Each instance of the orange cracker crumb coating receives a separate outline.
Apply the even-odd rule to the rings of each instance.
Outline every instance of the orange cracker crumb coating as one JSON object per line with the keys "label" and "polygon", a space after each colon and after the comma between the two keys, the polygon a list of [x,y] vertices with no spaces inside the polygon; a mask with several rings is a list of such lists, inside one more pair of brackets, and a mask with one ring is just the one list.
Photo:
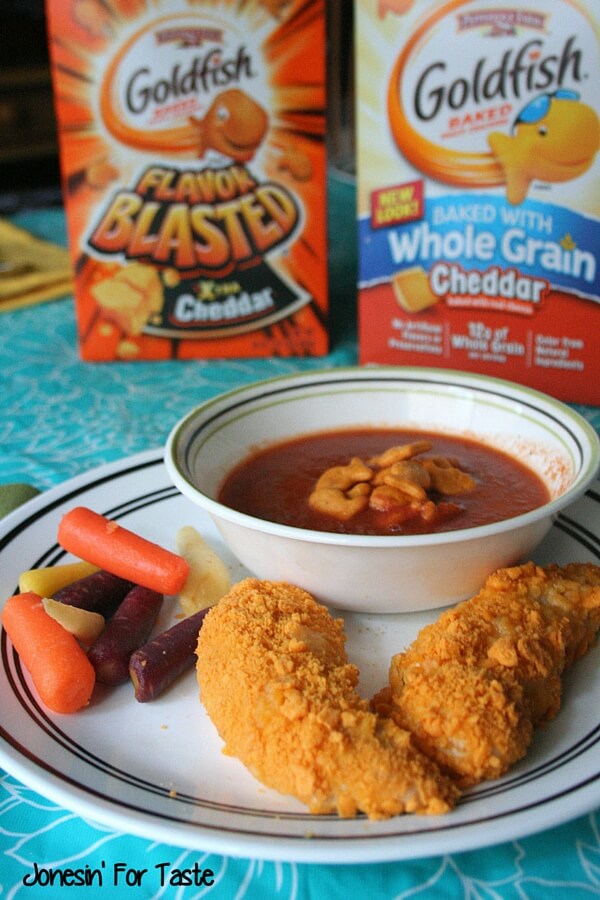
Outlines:
{"label": "orange cracker crumb coating", "polygon": [[299,799],[315,814],[337,811],[340,816],[354,816],[359,810],[375,820],[406,812],[441,814],[450,810],[459,795],[456,786],[414,747],[410,735],[389,719],[376,715],[357,692],[358,670],[346,660],[343,620],[334,618],[306,592],[289,584],[248,579],[237,584],[207,615],[199,635],[197,671],[202,702],[225,744],[224,752],[238,757],[263,784]]}
{"label": "orange cracker crumb coating", "polygon": [[399,726],[410,729],[419,748],[465,787],[503,774],[528,751],[535,726],[556,716],[561,704],[561,673],[590,648],[600,625],[600,567],[590,564],[572,564],[562,568],[553,565],[544,569],[531,563],[494,572],[476,596],[443,613],[435,623],[425,627],[407,650],[393,657],[390,668],[390,690],[375,698],[374,708],[390,713]]}

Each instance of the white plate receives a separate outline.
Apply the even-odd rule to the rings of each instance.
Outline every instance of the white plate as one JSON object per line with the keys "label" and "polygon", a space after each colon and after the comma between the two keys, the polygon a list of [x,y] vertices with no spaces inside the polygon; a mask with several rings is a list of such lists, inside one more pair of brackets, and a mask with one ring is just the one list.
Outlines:
{"label": "white plate", "polygon": [[[2,631],[0,675],[1,721],[0,764],[22,782],[76,813],[114,829],[181,846],[228,855],[302,862],[370,862],[396,860],[469,850],[512,839],[556,825],[600,806],[600,708],[595,699],[600,689],[599,649],[592,650],[566,677],[563,709],[555,721],[538,732],[528,757],[500,781],[487,783],[466,794],[454,812],[442,817],[403,816],[383,822],[310,816],[299,803],[260,786],[238,761],[220,754],[221,742],[201,706],[193,671],[152,704],[137,704],[131,685],[97,693],[93,704],[74,716],[54,716],[40,705],[6,635]],[[0,595],[5,598],[15,592],[20,571],[69,559],[56,544],[56,527],[63,512],[75,505],[87,505],[166,546],[174,547],[177,529],[193,523],[231,567],[234,581],[247,574],[227,551],[209,519],[170,485],[158,450],[94,470],[32,500],[4,520],[0,532]],[[347,615],[348,655],[361,669],[361,687],[368,695],[383,685],[390,656],[407,644],[435,613],[420,613],[397,617]],[[535,557],[539,562],[600,561],[600,485],[596,484],[584,497],[562,514]],[[159,628],[169,625],[175,604],[168,600]]]}

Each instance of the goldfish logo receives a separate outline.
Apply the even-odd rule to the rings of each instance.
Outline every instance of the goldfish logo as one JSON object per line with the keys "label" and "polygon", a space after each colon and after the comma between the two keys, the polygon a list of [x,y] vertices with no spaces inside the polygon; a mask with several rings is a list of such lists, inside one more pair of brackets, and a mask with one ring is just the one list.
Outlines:
{"label": "goldfish logo", "polygon": [[600,123],[595,110],[581,102],[577,92],[566,90],[558,90],[552,93],[544,93],[527,104],[517,117],[511,135],[493,131],[488,137],[488,142],[505,175],[507,199],[512,204],[520,204],[526,197],[531,182],[537,180],[554,183],[569,181],[580,176],[590,168],[600,147]]}
{"label": "goldfish logo", "polygon": [[256,37],[238,27],[225,31],[207,17],[203,21],[191,14],[170,16],[139,29],[120,45],[103,74],[99,98],[100,115],[108,133],[122,145],[147,153],[202,158],[211,150],[236,163],[245,163],[253,158],[267,135],[269,122],[265,109],[268,102],[265,62]]}
{"label": "goldfish logo", "polygon": [[[595,110],[581,101],[565,97],[566,90],[592,90],[597,64],[589,45],[590,21],[577,2],[551,4],[533,0],[526,10],[488,8],[483,0],[474,7],[470,0],[448,0],[407,29],[407,35],[391,68],[387,90],[387,117],[391,135],[403,157],[428,178],[457,187],[505,187],[512,198],[522,196],[533,179],[557,182],[575,178],[590,168],[598,148],[598,119]],[[528,121],[547,100],[532,100],[539,97],[552,98],[538,122]],[[512,136],[507,133],[518,109],[523,109]],[[500,19],[511,27],[505,29],[497,27]]]}

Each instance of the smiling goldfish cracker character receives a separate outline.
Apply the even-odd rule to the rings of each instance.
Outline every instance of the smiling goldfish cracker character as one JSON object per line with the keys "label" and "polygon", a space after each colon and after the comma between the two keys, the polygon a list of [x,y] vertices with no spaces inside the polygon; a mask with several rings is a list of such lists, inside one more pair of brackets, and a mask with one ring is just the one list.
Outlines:
{"label": "smiling goldfish cracker character", "polygon": [[506,180],[507,198],[511,204],[520,204],[525,200],[531,182],[535,180],[554,183],[568,181],[577,178],[590,168],[600,147],[600,123],[595,110],[580,101],[577,92],[560,90],[549,94],[543,94],[533,100],[521,111],[515,123],[512,136],[493,131],[488,137],[488,142],[503,170]]}
{"label": "smiling goldfish cracker character", "polygon": [[198,157],[203,157],[211,150],[215,150],[226,155],[237,162],[248,162],[254,157],[267,134],[269,118],[262,106],[246,93],[238,89],[231,89],[218,94],[215,98],[203,119],[191,117],[198,136]]}

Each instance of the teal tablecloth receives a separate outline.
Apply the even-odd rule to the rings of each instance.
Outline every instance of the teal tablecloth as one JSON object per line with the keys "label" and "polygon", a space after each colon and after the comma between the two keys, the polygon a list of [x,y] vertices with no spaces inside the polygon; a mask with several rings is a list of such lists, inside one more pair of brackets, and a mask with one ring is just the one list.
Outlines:
{"label": "teal tablecloth", "polygon": [[[207,855],[114,832],[71,814],[0,771],[0,898],[48,897],[56,894],[44,887],[27,887],[24,881],[34,867],[113,867],[114,862],[155,871],[154,865],[169,862],[190,869],[195,863],[216,873],[213,886],[161,887],[158,877],[145,879],[140,887],[128,887],[121,892],[126,897],[330,900],[330,898],[462,897],[471,900],[546,898],[550,895],[566,899],[600,895],[600,816],[596,812],[544,833],[475,852],[439,856],[396,863],[353,865],[350,855],[346,866],[291,864]],[[352,208],[338,198],[339,224],[334,224],[332,352],[325,359],[88,365],[79,362],[71,298],[0,315],[0,483],[27,483],[43,491],[87,469],[162,444],[173,424],[190,406],[233,386],[269,376],[309,368],[355,363],[353,280],[355,262],[347,256],[347,241],[334,242],[343,235],[342,223],[352,219]],[[63,211],[24,212],[14,217],[16,222],[42,236],[65,240]],[[110,887],[69,887],[68,896],[90,900],[111,893]],[[600,409],[580,409],[598,428]],[[338,258],[336,248],[346,242],[346,248]]]}

